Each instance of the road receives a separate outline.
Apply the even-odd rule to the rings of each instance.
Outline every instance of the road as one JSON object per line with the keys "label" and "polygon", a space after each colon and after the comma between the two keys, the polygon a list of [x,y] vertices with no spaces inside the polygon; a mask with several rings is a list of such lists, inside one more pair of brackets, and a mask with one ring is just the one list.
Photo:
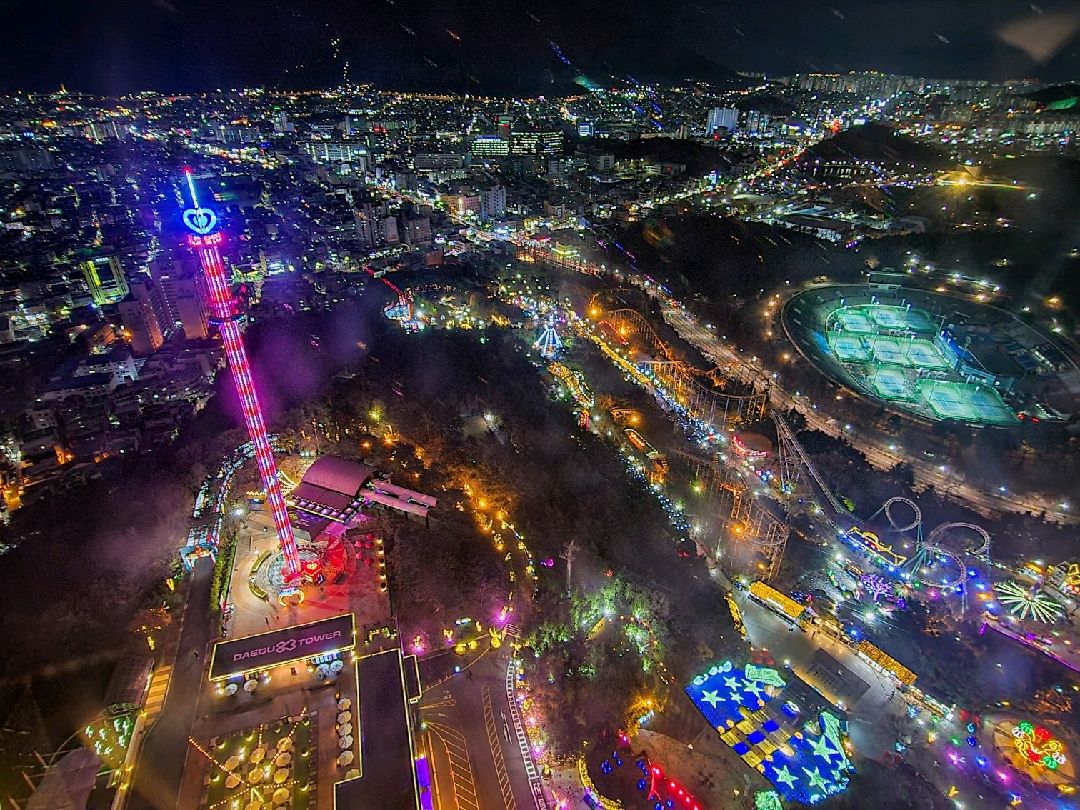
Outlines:
{"label": "road", "polygon": [[734,594],[743,616],[749,639],[755,648],[766,648],[774,658],[778,667],[790,662],[790,668],[797,674],[805,673],[815,652],[822,648],[871,687],[853,705],[846,708],[852,721],[852,739],[856,747],[864,756],[877,757],[892,749],[896,736],[889,733],[889,718],[905,717],[906,705],[891,678],[883,675],[857,656],[852,649],[821,632],[809,634],[800,630],[748,597],[745,592],[736,590]]}
{"label": "road", "polygon": [[206,657],[204,653],[211,638],[209,607],[210,584],[213,564],[209,558],[201,558],[195,565],[188,586],[184,618],[169,688],[162,712],[144,740],[138,757],[134,781],[125,805],[126,810],[176,810],[190,733],[195,719],[197,702],[202,684]]}
{"label": "road", "polygon": [[964,744],[950,745],[949,739],[964,740],[970,733],[959,718],[944,721],[931,729],[921,718],[913,719],[907,715],[908,705],[891,679],[874,669],[846,645],[820,631],[809,634],[796,628],[740,591],[734,591],[749,638],[754,647],[768,649],[779,667],[787,661],[796,674],[804,672],[816,649],[823,649],[871,686],[848,710],[851,741],[860,756],[880,760],[896,753],[895,744],[900,740],[910,741],[903,754],[904,758],[944,795],[950,796],[958,808],[1004,807],[1008,803],[1007,794],[1014,790],[1022,796],[1022,806],[1039,810],[1057,810],[1069,806],[1050,801],[1008,774],[1008,770],[993,752],[992,736],[986,730],[980,734],[980,749],[973,749]]}
{"label": "road", "polygon": [[433,757],[438,810],[484,810],[500,808],[517,808],[521,810],[535,807],[524,760],[505,690],[509,650],[503,648],[487,653],[462,672],[428,690],[421,701],[421,717],[425,727],[425,740]]}
{"label": "road", "polygon": [[[905,455],[901,449],[884,447],[866,435],[847,430],[836,420],[819,413],[804,396],[793,396],[775,384],[769,387],[772,406],[782,411],[794,409],[804,417],[809,427],[845,441],[865,456],[870,464],[878,469],[887,470],[902,462],[912,467],[916,485],[922,487],[933,486],[937,492],[962,502],[981,513],[988,514],[1001,511],[1038,513],[1045,511],[1048,519],[1062,523],[1076,523],[1077,516],[1046,500],[1007,492],[987,492],[964,482],[962,476],[949,471],[947,467],[923,459]],[[736,349],[720,340],[683,307],[667,298],[661,298],[663,318],[679,335],[722,369],[748,369],[761,380],[768,380],[768,373],[759,365],[752,363],[738,353]]]}

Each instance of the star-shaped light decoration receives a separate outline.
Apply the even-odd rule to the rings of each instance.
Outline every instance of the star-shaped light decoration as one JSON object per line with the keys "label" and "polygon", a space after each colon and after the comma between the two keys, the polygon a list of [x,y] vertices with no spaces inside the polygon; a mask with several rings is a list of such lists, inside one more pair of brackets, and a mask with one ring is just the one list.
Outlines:
{"label": "star-shaped light decoration", "polygon": [[716,708],[717,703],[721,701],[718,690],[704,690],[702,694],[702,702],[707,703],[713,708]]}
{"label": "star-shaped light decoration", "polygon": [[764,694],[764,690],[757,682],[746,680],[743,683],[743,687],[745,692],[752,695],[759,700],[761,700]]}
{"label": "star-shaped light decoration", "polygon": [[827,738],[823,736],[816,739],[812,738],[808,739],[814,755],[823,759],[828,760],[830,757],[838,752],[830,746]]}
{"label": "star-shaped light decoration", "polygon": [[799,779],[790,771],[786,765],[783,765],[776,769],[775,782],[786,784],[789,789],[793,789]]}
{"label": "star-shaped light decoration", "polygon": [[828,783],[817,768],[809,769],[805,767],[802,769],[807,776],[809,784],[813,787],[819,788],[822,792],[826,792],[827,790]]}
{"label": "star-shaped light decoration", "polygon": [[726,687],[733,693],[737,691],[739,687],[739,683],[740,679],[734,676],[730,676],[723,679]]}

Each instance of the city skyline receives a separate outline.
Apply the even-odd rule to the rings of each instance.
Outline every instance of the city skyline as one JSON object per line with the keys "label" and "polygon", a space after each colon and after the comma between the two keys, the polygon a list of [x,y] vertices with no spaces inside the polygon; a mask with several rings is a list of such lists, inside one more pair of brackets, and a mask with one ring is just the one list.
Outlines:
{"label": "city skyline", "polygon": [[406,90],[449,90],[507,95],[558,94],[575,88],[574,79],[582,74],[601,85],[630,76],[643,81],[668,82],[689,79],[717,82],[736,81],[735,71],[785,75],[800,72],[840,72],[868,70],[938,79],[1037,79],[1050,84],[1080,77],[1080,13],[1070,3],[1054,1],[1024,6],[1002,0],[981,3],[976,17],[965,2],[892,4],[840,2],[816,5],[780,0],[765,3],[683,4],[673,2],[617,4],[558,4],[539,10],[527,4],[431,11],[409,0],[383,0],[358,14],[344,13],[338,3],[313,3],[301,11],[285,4],[241,2],[224,5],[159,0],[145,3],[59,4],[47,18],[20,7],[9,16],[13,46],[0,57],[0,89],[50,91],[63,84],[70,89],[111,96],[151,89],[166,92],[204,91],[222,87],[263,86],[297,90],[363,82]]}
{"label": "city skyline", "polygon": [[[0,800],[19,810],[111,807],[115,810],[487,810],[859,808],[1080,810],[1080,321],[1080,85],[1053,81],[1076,73],[1080,10],[1059,2],[807,2],[470,4],[172,1],[64,3],[11,15],[17,40],[0,57],[0,634],[13,652],[0,660]],[[43,92],[3,92],[19,76]]]}

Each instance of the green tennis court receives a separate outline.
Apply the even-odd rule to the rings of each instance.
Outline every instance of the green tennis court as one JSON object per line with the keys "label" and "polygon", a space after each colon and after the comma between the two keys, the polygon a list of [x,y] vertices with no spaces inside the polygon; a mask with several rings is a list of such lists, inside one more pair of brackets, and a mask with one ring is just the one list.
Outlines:
{"label": "green tennis court", "polygon": [[886,336],[874,336],[867,339],[876,362],[889,365],[910,367],[912,362],[904,348],[904,343],[903,339]]}
{"label": "green tennis court", "polygon": [[869,315],[882,328],[893,330],[907,330],[919,332],[934,332],[934,325],[922,311],[908,309],[904,307],[876,305],[868,305]]}
{"label": "green tennis court", "polygon": [[878,395],[887,400],[912,400],[916,398],[916,392],[913,385],[901,370],[890,367],[877,367],[868,376],[868,381]]}
{"label": "green tennis court", "polygon": [[1016,416],[996,390],[979,386],[973,393],[971,399],[973,406],[983,421],[999,424],[1013,424],[1018,421]]}
{"label": "green tennis court", "polygon": [[866,362],[870,360],[870,352],[861,338],[855,335],[842,333],[831,333],[829,337],[830,348],[841,362]]}
{"label": "green tennis court", "polygon": [[845,331],[866,334],[872,333],[877,330],[873,321],[864,310],[864,307],[851,307],[842,309],[836,311],[835,315]]}
{"label": "green tennis court", "polygon": [[925,369],[939,370],[949,368],[951,364],[936,344],[928,340],[917,338],[912,340],[908,346],[907,354],[913,365]]}
{"label": "green tennis court", "polygon": [[1013,424],[1018,420],[995,389],[973,384],[934,380],[923,380],[918,383],[919,394],[936,414],[942,419],[957,419],[967,421],[978,421],[996,424]]}
{"label": "green tennis court", "polygon": [[[878,294],[859,291],[846,297],[823,298],[819,290],[812,294],[818,298],[814,348],[843,368],[847,382],[878,399],[926,418],[996,425],[1011,425],[1019,421],[1012,408],[992,384],[969,382],[961,372],[957,358],[938,338],[939,318],[933,310],[912,304],[905,294]],[[805,328],[797,318],[794,325]]]}

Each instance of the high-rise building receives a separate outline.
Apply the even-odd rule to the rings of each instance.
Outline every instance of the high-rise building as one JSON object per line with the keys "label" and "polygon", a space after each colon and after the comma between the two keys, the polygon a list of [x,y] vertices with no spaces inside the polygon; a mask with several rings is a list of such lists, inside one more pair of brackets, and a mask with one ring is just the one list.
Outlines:
{"label": "high-rise building", "polygon": [[534,155],[539,154],[551,156],[562,154],[563,150],[563,134],[561,129],[533,129],[524,131],[515,131],[511,133],[510,138],[509,151],[511,155]]}
{"label": "high-rise building", "polygon": [[732,108],[718,108],[713,108],[709,111],[706,126],[706,135],[711,136],[721,129],[725,129],[729,132],[734,132],[738,126],[739,110]]}
{"label": "high-rise building", "polygon": [[220,140],[226,143],[255,143],[259,141],[260,135],[258,128],[253,126],[238,124],[225,124],[218,127],[218,135]]}
{"label": "high-rise building", "polygon": [[368,123],[366,117],[362,112],[356,111],[351,111],[345,117],[343,124],[343,130],[347,138],[362,135],[368,131]]}
{"label": "high-rise building", "polygon": [[481,195],[477,193],[462,192],[458,193],[441,193],[440,198],[445,205],[447,210],[451,215],[463,218],[471,214],[478,217],[481,211]]}
{"label": "high-rise building", "polygon": [[382,221],[382,233],[386,244],[391,245],[395,245],[400,243],[400,239],[398,229],[398,221],[396,216],[391,215],[385,217]]}
{"label": "high-rise building", "polygon": [[497,118],[497,132],[500,136],[509,140],[511,135],[511,131],[514,118],[511,114],[504,113],[499,115]]}
{"label": "high-rise building", "polygon": [[378,218],[370,211],[354,210],[354,220],[357,236],[363,248],[370,250],[380,245],[382,241]]}
{"label": "high-rise building", "polygon": [[315,163],[348,163],[357,167],[357,171],[361,173],[366,171],[368,156],[367,146],[363,143],[351,141],[310,141],[302,145],[302,151],[306,152]]}
{"label": "high-rise building", "polygon": [[403,223],[403,241],[408,244],[421,245],[431,242],[432,236],[430,218],[425,216],[415,216],[406,218]]}
{"label": "high-rise building", "polygon": [[417,172],[439,170],[461,169],[465,167],[465,156],[457,153],[417,153],[413,159],[414,167]]}
{"label": "high-rise building", "polygon": [[549,129],[540,132],[540,145],[539,150],[540,154],[548,156],[555,156],[563,154],[564,150],[564,135],[561,129]]}
{"label": "high-rise building", "polygon": [[506,213],[506,188],[501,185],[495,185],[481,192],[480,199],[480,220],[489,221],[505,217]]}
{"label": "high-rise building", "polygon": [[293,131],[293,126],[291,122],[289,122],[287,114],[285,110],[279,110],[274,113],[273,120],[273,128],[276,133],[287,133]]}
{"label": "high-rise building", "polygon": [[114,256],[96,256],[83,261],[80,266],[95,305],[101,306],[116,303],[124,299],[129,294],[129,287],[118,257]]}
{"label": "high-rise building", "polygon": [[586,154],[589,167],[595,171],[602,173],[609,173],[614,170],[615,158],[613,153],[600,151],[590,151]]}
{"label": "high-rise building", "polygon": [[44,147],[31,145],[27,145],[16,149],[11,154],[15,170],[28,173],[44,172],[54,167],[54,163],[51,153]]}
{"label": "high-rise building", "polygon": [[473,156],[478,158],[493,157],[506,157],[509,153],[509,141],[505,138],[494,136],[480,136],[473,139],[470,149]]}
{"label": "high-rise building", "polygon": [[130,336],[132,353],[136,355],[143,356],[151,354],[161,347],[168,332],[163,326],[163,319],[167,318],[166,309],[159,291],[150,279],[131,284],[131,297],[119,303],[119,314]]}
{"label": "high-rise building", "polygon": [[150,264],[151,276],[163,299],[170,328],[180,325],[187,340],[205,339],[209,333],[209,315],[205,303],[205,296],[201,288],[201,277],[197,272],[194,262],[171,256],[160,256]]}

